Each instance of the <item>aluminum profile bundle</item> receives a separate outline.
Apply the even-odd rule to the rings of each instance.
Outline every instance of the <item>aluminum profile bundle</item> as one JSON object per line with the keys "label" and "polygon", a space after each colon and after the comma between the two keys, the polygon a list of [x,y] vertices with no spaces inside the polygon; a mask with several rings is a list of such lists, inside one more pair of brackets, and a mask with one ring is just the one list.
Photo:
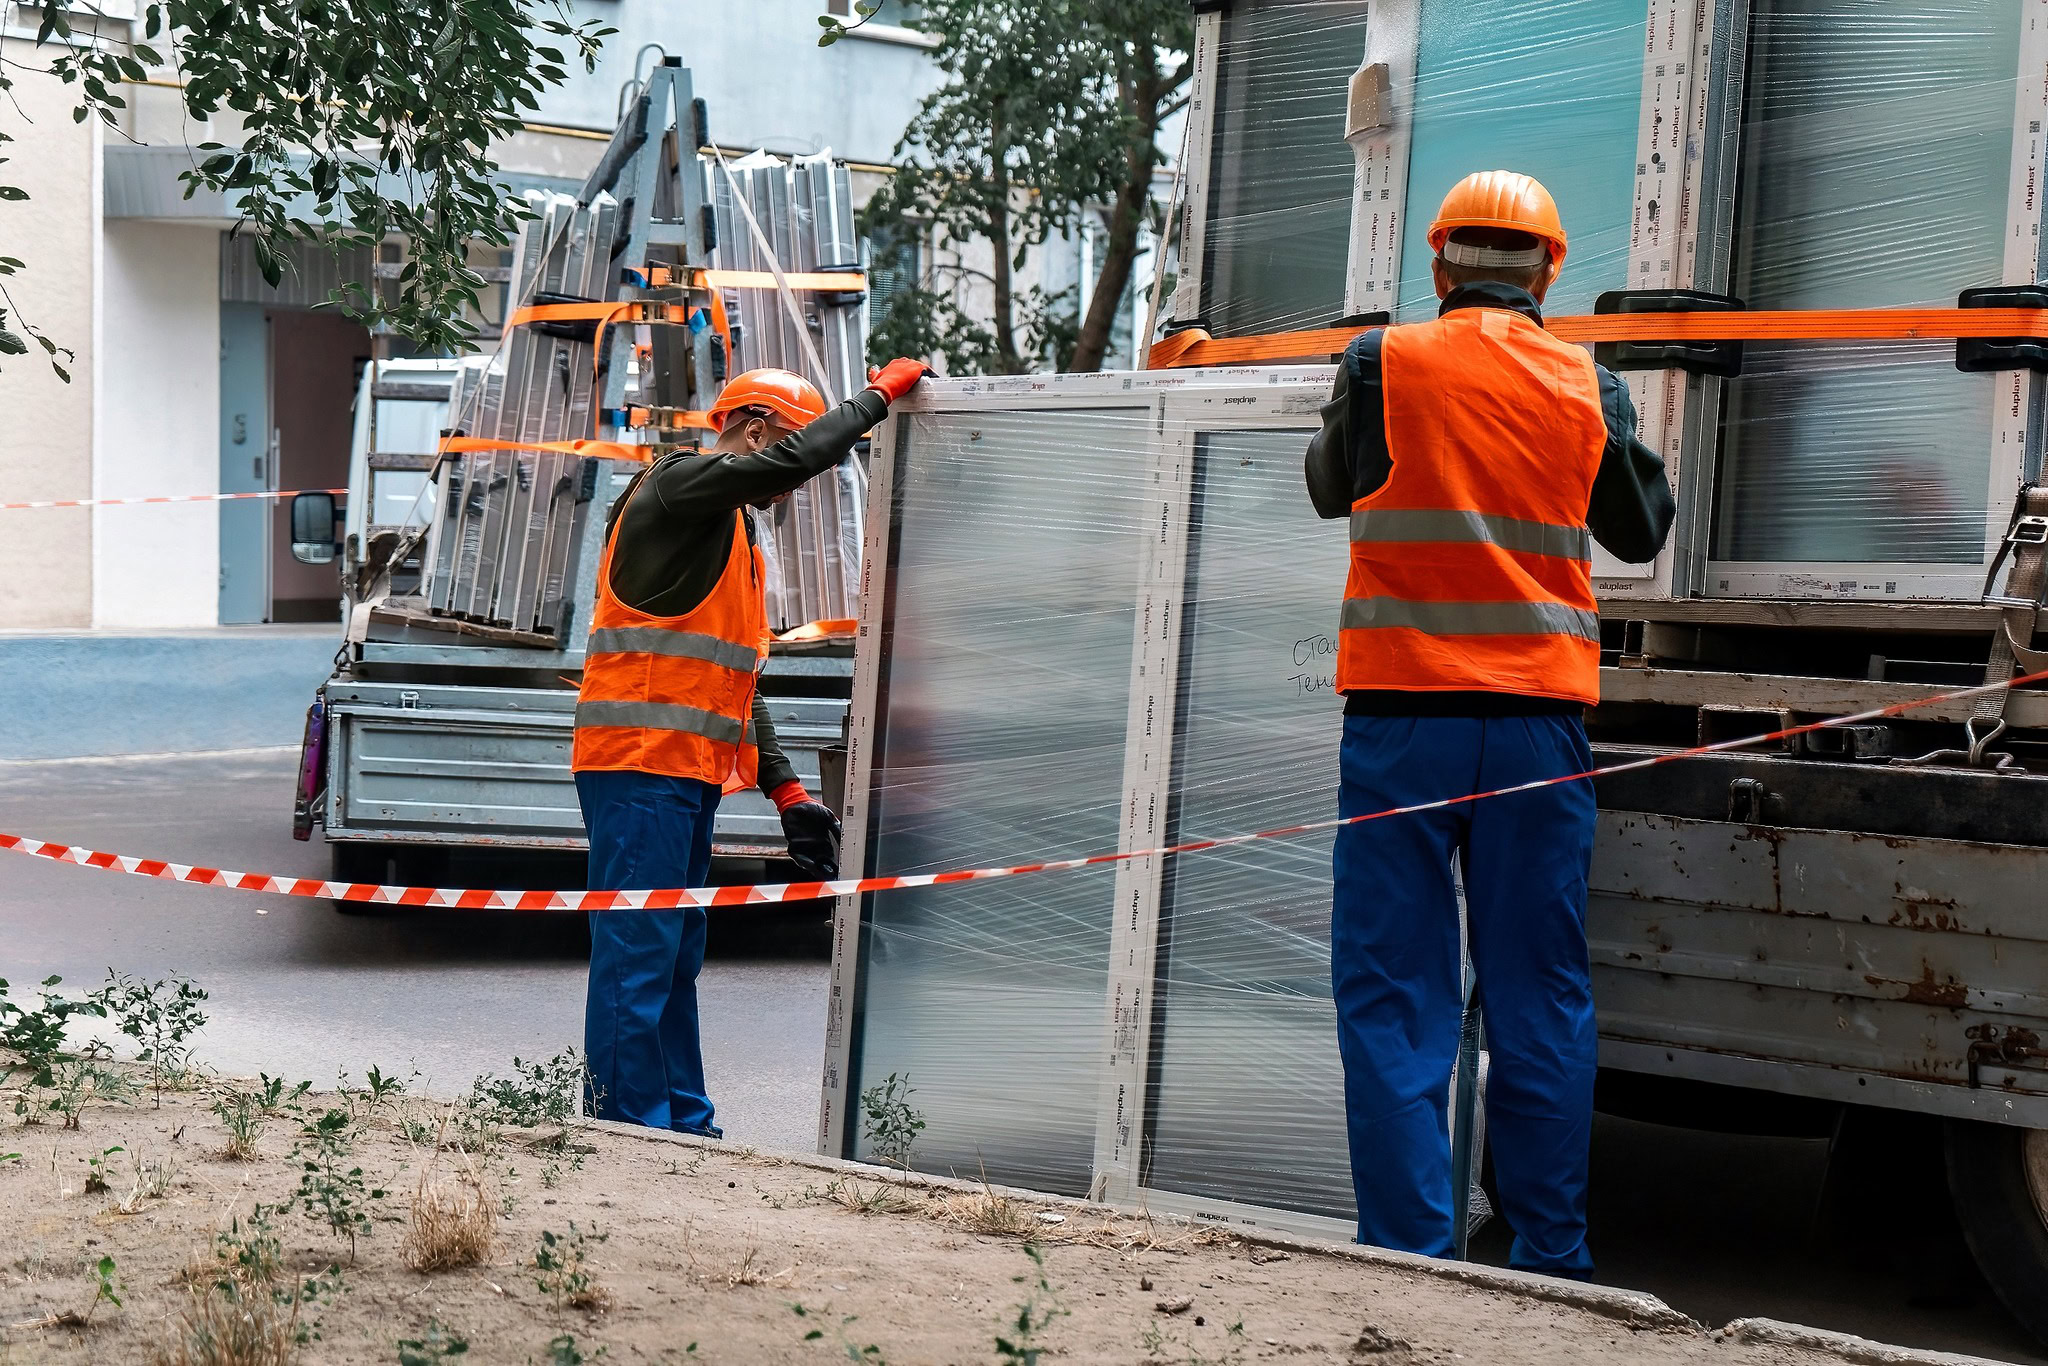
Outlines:
{"label": "aluminum profile bundle", "polygon": [[[583,495],[580,458],[536,450],[470,452],[442,461],[423,597],[430,613],[525,632],[560,635],[574,588],[570,552]],[[650,328],[643,356],[629,360],[619,328],[605,338],[612,374],[601,394],[589,326],[542,323],[509,327],[497,354],[465,363],[452,390],[449,426],[467,435],[509,442],[538,443],[601,435],[600,416],[624,402],[680,403],[665,328]],[[863,525],[864,473],[851,459],[755,521],[767,561],[769,622],[776,629],[854,616]],[[533,192],[526,197],[533,215],[519,234],[508,297],[526,303],[613,299],[623,292],[614,258],[648,251],[635,235],[632,208],[597,190],[586,207],[570,196]],[[726,373],[770,365],[803,373],[835,400],[865,384],[865,295],[856,286],[843,295],[805,291],[796,295],[803,318],[801,330],[777,291],[757,288],[725,292],[734,348]],[[824,155],[785,162],[758,154],[734,165],[734,176],[779,265],[793,273],[859,272],[859,253],[847,168]],[[766,273],[771,267],[721,175],[715,209],[720,268]],[[681,215],[688,199],[657,193],[655,209]]]}
{"label": "aluminum profile bundle", "polygon": [[[735,183],[783,270],[800,274],[860,270],[859,249],[848,171],[827,153],[786,162],[759,152],[731,163],[732,180],[715,175],[719,267],[737,271],[766,271],[771,267],[734,200]],[[856,608],[865,480],[857,461],[853,459],[804,486],[757,523],[769,564],[767,589],[770,625],[779,630],[813,621],[853,617]],[[825,371],[817,375],[797,323],[777,291],[727,290],[724,303],[734,324],[733,373],[759,367],[783,368],[807,376],[833,401],[856,391],[865,383],[865,295],[796,294],[805,329]]]}
{"label": "aluminum profile bundle", "polygon": [[[430,612],[484,624],[546,634],[559,632],[566,604],[569,554],[577,515],[580,458],[544,451],[501,450],[466,453],[442,462],[437,517],[430,538],[425,599]],[[594,343],[586,328],[543,325],[510,328],[498,353],[463,366],[451,395],[450,427],[472,436],[532,444],[587,436],[592,429],[595,383]],[[533,215],[521,228],[508,297],[539,302],[606,299],[613,294],[611,259],[618,218],[617,202],[601,192],[587,208],[566,195],[531,192],[526,198]]]}

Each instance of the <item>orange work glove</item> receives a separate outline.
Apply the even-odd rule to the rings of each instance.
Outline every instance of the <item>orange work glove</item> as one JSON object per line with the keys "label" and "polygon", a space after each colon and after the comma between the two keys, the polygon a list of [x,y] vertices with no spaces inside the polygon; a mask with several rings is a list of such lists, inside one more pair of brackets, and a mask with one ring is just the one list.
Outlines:
{"label": "orange work glove", "polygon": [[898,358],[879,368],[870,367],[868,387],[880,393],[889,404],[899,400],[930,372],[930,367],[922,361],[906,358]]}

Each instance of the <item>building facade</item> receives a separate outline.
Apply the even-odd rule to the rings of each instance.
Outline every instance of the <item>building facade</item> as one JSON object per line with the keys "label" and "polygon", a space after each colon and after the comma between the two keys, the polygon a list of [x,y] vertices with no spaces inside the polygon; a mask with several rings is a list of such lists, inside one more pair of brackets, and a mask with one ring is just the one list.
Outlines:
{"label": "building facade", "polygon": [[[373,268],[305,251],[280,290],[264,285],[222,196],[185,196],[177,174],[193,165],[192,145],[236,138],[233,124],[188,121],[171,70],[121,90],[129,105],[116,129],[72,122],[72,90],[36,70],[49,54],[33,45],[34,15],[0,5],[20,116],[9,114],[8,178],[31,196],[0,211],[0,244],[28,268],[7,282],[17,314],[71,353],[68,385],[35,352],[0,365],[0,502],[332,487],[345,482],[353,395],[372,343],[364,328],[316,305],[343,273]],[[735,7],[710,0],[582,0],[581,11],[616,28],[595,71],[549,93],[526,130],[496,150],[508,184],[573,192],[601,153],[634,72],[667,55],[689,67],[713,137],[726,151],[829,152],[855,163],[857,193],[880,182],[903,126],[937,80],[927,39],[882,15],[831,48],[817,48],[817,16],[831,0],[761,0]],[[0,531],[0,631],[143,631],[336,618],[333,567],[301,565],[289,556],[283,505],[256,501],[13,512]],[[102,0],[106,37],[122,41],[139,14],[133,0]]]}

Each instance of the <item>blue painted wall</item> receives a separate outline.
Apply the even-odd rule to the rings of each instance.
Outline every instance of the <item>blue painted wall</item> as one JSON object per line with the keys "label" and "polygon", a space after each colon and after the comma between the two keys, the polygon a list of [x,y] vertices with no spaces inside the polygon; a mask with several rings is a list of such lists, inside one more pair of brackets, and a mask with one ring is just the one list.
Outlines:
{"label": "blue painted wall", "polygon": [[139,753],[186,752],[297,744],[302,736],[304,711],[327,676],[341,637],[338,625],[299,629],[268,628],[149,634],[0,635],[0,759],[55,758]]}

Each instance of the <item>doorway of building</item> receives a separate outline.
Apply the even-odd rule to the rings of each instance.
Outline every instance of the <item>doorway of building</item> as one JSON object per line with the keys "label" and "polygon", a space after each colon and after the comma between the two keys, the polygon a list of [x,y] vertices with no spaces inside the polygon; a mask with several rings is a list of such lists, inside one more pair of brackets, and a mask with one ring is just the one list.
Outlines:
{"label": "doorway of building", "polygon": [[[359,379],[372,354],[370,333],[362,325],[331,311],[271,308],[273,429],[276,433],[279,486],[286,489],[340,489],[348,485],[354,402]],[[290,555],[289,500],[269,504],[270,620],[280,622],[331,622],[339,620],[340,592],[337,563],[306,565]]]}
{"label": "doorway of building", "polygon": [[[371,337],[363,326],[329,311],[240,302],[222,303],[220,488],[224,492],[341,488],[347,486],[354,399],[360,374],[371,356]],[[337,621],[340,591],[335,564],[305,565],[290,556],[289,500],[223,502],[220,513],[220,621],[224,624]]]}

